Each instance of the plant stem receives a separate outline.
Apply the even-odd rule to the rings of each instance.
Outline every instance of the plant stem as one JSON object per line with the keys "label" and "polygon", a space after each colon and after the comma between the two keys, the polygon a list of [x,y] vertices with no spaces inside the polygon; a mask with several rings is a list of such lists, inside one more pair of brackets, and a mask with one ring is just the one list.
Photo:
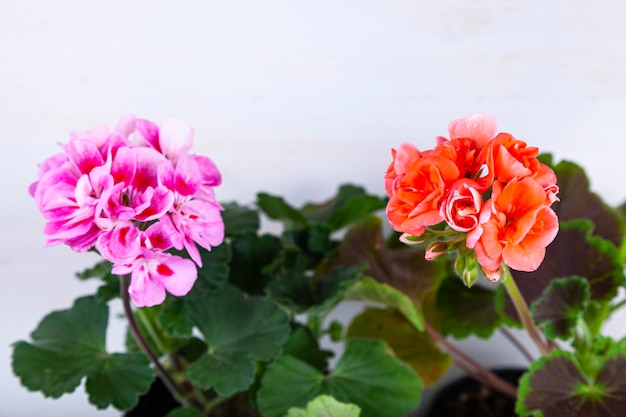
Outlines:
{"label": "plant stem", "polygon": [[502,282],[510,298],[514,305],[520,319],[525,329],[535,344],[542,355],[546,355],[550,353],[551,350],[548,344],[542,339],[538,329],[534,324],[529,308],[514,280],[507,266],[504,267],[505,273]]}
{"label": "plant stem", "polygon": [[128,321],[130,331],[140,348],[153,364],[158,375],[164,384],[170,392],[180,403],[189,405],[201,411],[204,409],[204,405],[195,398],[186,398],[183,392],[160,362],[158,356],[152,349],[142,334],[136,321],[130,303],[130,298],[128,292],[130,284],[130,275],[123,275],[121,279],[121,297],[125,315]]}
{"label": "plant stem", "polygon": [[518,350],[529,362],[533,362],[535,360],[530,353],[520,341],[507,329],[507,328],[503,327],[499,329],[503,335],[515,346]]}
{"label": "plant stem", "polygon": [[484,384],[512,398],[517,398],[517,388],[508,382],[493,373],[464,353],[451,343],[428,323],[426,321],[424,324],[426,332],[448,351],[452,357],[454,363],[460,368],[475,379]]}

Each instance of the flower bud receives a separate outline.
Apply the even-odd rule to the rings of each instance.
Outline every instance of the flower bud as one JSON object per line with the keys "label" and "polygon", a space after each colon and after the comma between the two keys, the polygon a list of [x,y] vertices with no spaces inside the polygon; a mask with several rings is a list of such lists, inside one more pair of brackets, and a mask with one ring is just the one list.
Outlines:
{"label": "flower bud", "polygon": [[430,245],[427,249],[425,255],[425,259],[429,261],[433,260],[433,259],[446,253],[448,249],[448,242],[435,242]]}

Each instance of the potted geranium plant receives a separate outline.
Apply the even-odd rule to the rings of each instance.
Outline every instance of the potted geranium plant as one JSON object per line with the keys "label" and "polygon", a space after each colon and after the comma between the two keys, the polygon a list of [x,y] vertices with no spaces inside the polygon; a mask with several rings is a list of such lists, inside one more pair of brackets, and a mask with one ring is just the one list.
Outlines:
{"label": "potted geranium plant", "polygon": [[[624,280],[624,210],[611,209],[589,190],[583,169],[569,162],[555,163],[511,135],[497,132],[493,118],[477,115],[450,123],[449,139],[439,137],[433,150],[423,151],[405,143],[395,151],[384,181],[389,198],[368,195],[363,188],[346,184],[327,202],[294,207],[279,197],[260,192],[254,206],[217,202],[213,189],[221,182],[218,170],[208,158],[190,154],[193,131],[178,119],[166,119],[161,126],[135,117],[124,118],[112,131],[102,128],[74,134],[61,153],[45,161],[31,192],[48,222],[45,231],[48,244],[65,243],[77,251],[97,250],[105,260],[78,276],[104,280],[96,295],[79,299],[71,308],[49,314],[32,334],[32,340],[15,343],[12,367],[24,386],[54,398],[74,390],[83,380],[91,402],[98,407],[132,408],[158,377],[178,402],[158,407],[162,416],[314,416],[323,411],[332,416],[403,416],[418,404],[421,388],[438,380],[453,361],[474,378],[516,400],[518,415],[571,416],[615,415],[626,400],[626,376],[614,371],[626,360],[624,343],[601,335],[602,324],[621,304],[615,297]],[[485,338],[504,326],[524,326],[540,351],[517,387],[488,371],[452,343],[471,334]],[[129,326],[128,353],[109,353],[103,348],[109,300],[121,296]],[[324,320],[335,305],[346,298],[377,302],[356,317],[343,333],[341,325]],[[345,343],[345,352],[333,368],[327,364],[332,353],[320,348],[319,339],[326,334]],[[273,234],[260,231],[260,214],[282,223],[280,232]],[[503,284],[486,288],[476,284],[481,275]],[[396,233],[385,234],[382,208]]]}
{"label": "potted geranium plant", "polygon": [[[623,285],[626,254],[624,207],[611,208],[592,192],[583,169],[572,162],[554,163],[549,155],[539,155],[539,150],[507,133],[498,133],[494,119],[481,114],[450,122],[449,139],[440,137],[432,150],[421,151],[407,143],[395,150],[384,180],[389,197],[386,213],[392,228],[401,233],[399,240],[420,250],[430,265],[406,248],[399,248],[397,234],[386,241],[378,219],[372,218],[351,229],[340,252],[340,264],[369,259],[367,274],[401,291],[413,301],[411,315],[401,314],[401,310],[372,308],[355,318],[347,333],[351,336],[384,338],[398,356],[407,360],[428,384],[440,378],[451,361],[485,385],[514,399],[517,415],[570,416],[619,415],[626,399],[626,374],[621,373],[626,356],[623,341],[602,334],[602,324],[622,305],[617,290]],[[522,347],[531,362],[518,387],[486,369],[453,344],[450,339],[472,336],[489,337],[496,329],[510,326],[526,328],[540,355],[534,358]],[[454,412],[457,416],[498,415],[484,408],[473,415],[465,403],[466,410]],[[497,287],[473,286],[478,280],[497,282]],[[432,417],[453,414],[449,411],[432,413]]]}

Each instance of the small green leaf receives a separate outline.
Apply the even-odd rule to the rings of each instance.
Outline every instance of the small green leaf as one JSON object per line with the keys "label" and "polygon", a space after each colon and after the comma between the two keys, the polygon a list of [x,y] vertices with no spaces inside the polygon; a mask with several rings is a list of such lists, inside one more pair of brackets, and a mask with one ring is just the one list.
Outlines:
{"label": "small green leaf", "polygon": [[529,371],[521,378],[516,412],[521,416],[533,415],[547,417],[600,417],[621,416],[626,408],[626,356],[622,353],[613,352],[606,357],[596,377],[585,375],[579,363],[572,353],[564,351],[556,351],[548,356],[544,356],[534,363]]}
{"label": "small green leaf", "polygon": [[236,236],[232,241],[231,247],[232,253],[232,259],[230,263],[230,271],[229,282],[248,294],[264,294],[268,279],[262,271],[279,256],[281,249],[280,239],[274,236],[268,235],[263,235],[259,236],[252,234]]}
{"label": "small green leaf", "polygon": [[225,209],[221,212],[225,230],[225,235],[228,237],[232,237],[238,235],[251,233],[256,234],[259,228],[260,224],[259,216],[256,210],[246,207],[240,205],[235,202],[223,203],[222,206]]}
{"label": "small green leaf", "polygon": [[332,230],[337,230],[359,221],[375,212],[384,208],[386,204],[385,200],[375,196],[365,195],[350,200],[339,210],[333,213],[328,220],[328,224]]}
{"label": "small green leaf", "polygon": [[289,319],[286,313],[271,301],[258,297],[246,297],[237,289],[227,285],[220,290],[211,293],[201,299],[187,301],[186,310],[189,317],[202,334],[208,347],[208,351],[188,367],[188,373],[190,380],[204,389],[215,388],[219,395],[227,396],[239,391],[247,389],[253,382],[254,369],[249,367],[253,359],[268,361],[280,355],[283,345],[290,334]]}
{"label": "small green leaf", "polygon": [[320,225],[313,225],[308,228],[307,243],[307,249],[314,253],[318,253],[323,254],[332,249],[331,241],[330,239],[331,233],[331,229],[324,224]]}
{"label": "small green leaf", "polygon": [[440,331],[445,335],[451,335],[456,338],[463,338],[473,335],[483,338],[489,338],[502,323],[501,317],[496,308],[496,296],[494,291],[476,286],[466,288],[459,278],[455,276],[450,276],[439,287],[437,298],[437,305],[441,313]]}
{"label": "small green leaf", "polygon": [[567,340],[571,338],[577,323],[585,311],[590,297],[589,282],[583,278],[574,276],[569,278],[555,279],[550,284],[544,291],[541,297],[531,305],[531,311],[534,319],[538,324],[543,325],[546,335],[551,338],[558,338],[563,340]]}
{"label": "small green leaf", "polygon": [[262,386],[257,395],[257,403],[263,417],[283,417],[290,407],[303,407],[320,394],[328,394],[342,402],[355,404],[361,408],[363,417],[402,417],[417,405],[421,390],[421,382],[418,376],[405,364],[386,352],[386,344],[379,341],[352,339],[347,342],[345,351],[337,366],[330,374],[326,375],[303,362],[289,356],[284,356],[269,364],[262,380]]}
{"label": "small green leaf", "polygon": [[231,258],[231,253],[228,244],[225,243],[213,248],[210,251],[198,246],[202,261],[202,267],[198,268],[198,277],[192,289],[187,296],[187,298],[202,298],[208,293],[220,288],[228,281],[229,271],[229,262]]}
{"label": "small green leaf", "polygon": [[386,306],[398,309],[416,329],[422,331],[424,328],[423,317],[420,311],[416,309],[413,303],[407,296],[390,286],[385,284],[380,283],[369,277],[365,277],[349,288],[344,297],[349,300],[361,300],[384,304]]}
{"label": "small green leaf", "polygon": [[298,408],[290,408],[286,416],[284,417],[360,417],[360,408],[353,404],[348,404],[342,403],[327,395],[320,395],[306,405],[306,409]]}
{"label": "small green leaf", "polygon": [[385,207],[386,199],[376,196],[367,194],[364,188],[352,185],[342,185],[339,189],[337,195],[330,200],[323,203],[308,203],[303,207],[302,212],[311,222],[326,224],[333,231],[341,229],[349,225],[357,222],[377,211]]}
{"label": "small green leaf", "polygon": [[12,369],[27,389],[41,391],[45,396],[56,398],[65,393],[73,392],[83,379],[86,378],[86,388],[90,402],[100,408],[105,408],[112,405],[119,409],[130,409],[138,400],[139,395],[148,390],[154,376],[148,360],[143,354],[109,354],[105,348],[105,337],[108,319],[108,307],[104,304],[96,301],[94,297],[84,297],[76,300],[72,308],[53,312],[46,316],[32,334],[32,343],[21,341],[14,345]]}
{"label": "small green leaf", "polygon": [[168,297],[164,303],[159,306],[157,306],[158,310],[157,316],[162,330],[167,337],[172,338],[186,338],[192,335],[193,325],[189,318],[185,315],[184,304],[185,303],[184,299],[177,297]]}
{"label": "small green leaf", "polygon": [[448,369],[451,363],[451,357],[439,349],[436,343],[427,333],[418,331],[404,316],[393,310],[385,310],[369,308],[353,319],[348,330],[348,337],[357,338],[377,339],[386,341],[396,356],[411,366],[416,373],[421,377],[425,385],[429,386],[441,378]]}
{"label": "small green leaf", "polygon": [[264,193],[259,193],[257,196],[257,203],[259,207],[266,215],[272,219],[282,221],[289,228],[297,229],[306,227],[307,221],[303,214],[298,210],[287,203],[283,198]]}
{"label": "small green leaf", "polygon": [[313,335],[308,327],[297,325],[292,332],[290,337],[285,344],[283,348],[283,355],[288,355],[307,363],[322,372],[326,371],[328,364],[328,359],[333,356],[332,352],[320,349],[318,341]]}
{"label": "small green leaf", "polygon": [[94,278],[101,279],[104,283],[98,289],[96,293],[96,299],[105,303],[120,296],[120,277],[111,273],[112,265],[109,261],[101,261],[94,266],[76,274],[77,278],[84,280]]}

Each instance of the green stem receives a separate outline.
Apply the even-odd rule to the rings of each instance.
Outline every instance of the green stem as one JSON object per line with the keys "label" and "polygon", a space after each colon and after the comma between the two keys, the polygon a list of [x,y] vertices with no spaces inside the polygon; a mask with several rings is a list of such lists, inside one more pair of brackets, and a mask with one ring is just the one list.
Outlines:
{"label": "green stem", "polygon": [[514,280],[508,268],[505,265],[504,269],[505,273],[502,281],[505,288],[514,305],[522,324],[541,354],[545,355],[549,354],[551,350],[549,346],[545,343],[533,321],[529,308]]}
{"label": "green stem", "polygon": [[147,309],[137,309],[135,312],[140,321],[147,332],[151,340],[156,348],[158,352],[165,352],[168,350],[165,345],[165,342],[156,329],[156,325],[153,314]]}
{"label": "green stem", "polygon": [[593,344],[594,337],[589,327],[583,318],[579,318],[577,322],[578,327],[581,329],[583,337],[582,340],[585,346],[585,350],[590,350],[592,348]]}
{"label": "green stem", "polygon": [[130,303],[130,299],[128,291],[130,284],[130,275],[123,275],[121,279],[121,296],[124,312],[129,324],[130,331],[141,350],[143,351],[153,364],[158,375],[164,384],[170,392],[180,403],[191,406],[201,411],[204,409],[204,405],[195,398],[187,398],[179,385],[174,381],[172,377],[163,366],[160,362],[158,356],[152,349],[142,334],[136,321]]}

